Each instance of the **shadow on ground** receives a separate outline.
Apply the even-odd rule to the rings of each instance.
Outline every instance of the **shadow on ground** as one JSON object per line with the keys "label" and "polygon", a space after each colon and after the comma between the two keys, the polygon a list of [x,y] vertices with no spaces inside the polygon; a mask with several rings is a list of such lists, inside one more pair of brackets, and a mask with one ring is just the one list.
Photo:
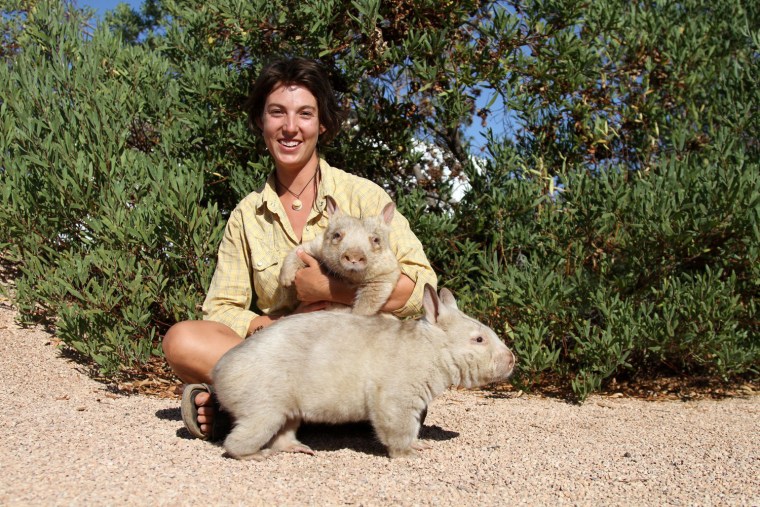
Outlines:
{"label": "shadow on ground", "polygon": [[[387,456],[387,451],[384,445],[379,442],[369,421],[344,424],[304,424],[299,428],[298,439],[316,451],[335,451],[347,449],[366,454],[381,456]],[[447,430],[435,425],[422,425],[419,436],[422,440],[443,441],[450,440],[458,437],[459,433]],[[156,417],[163,420],[176,421],[181,422],[181,412],[179,408],[156,410]],[[176,430],[176,437],[184,439],[194,439],[193,435],[183,426]],[[221,446],[221,442],[214,443],[214,445]]]}

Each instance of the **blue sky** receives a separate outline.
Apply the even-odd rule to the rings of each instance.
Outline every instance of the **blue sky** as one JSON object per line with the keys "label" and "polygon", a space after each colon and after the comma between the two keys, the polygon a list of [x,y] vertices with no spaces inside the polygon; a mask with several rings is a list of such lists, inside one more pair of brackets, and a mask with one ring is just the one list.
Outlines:
{"label": "blue sky", "polygon": [[143,2],[139,0],[129,0],[125,1],[115,0],[79,0],[78,5],[83,6],[85,5],[94,8],[101,17],[106,12],[115,8],[119,3],[126,3],[138,9]]}

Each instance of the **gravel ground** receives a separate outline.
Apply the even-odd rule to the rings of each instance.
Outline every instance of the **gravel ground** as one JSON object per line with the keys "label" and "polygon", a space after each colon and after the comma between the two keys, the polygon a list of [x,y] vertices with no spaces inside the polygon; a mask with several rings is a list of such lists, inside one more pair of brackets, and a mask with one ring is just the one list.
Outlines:
{"label": "gravel ground", "polygon": [[305,427],[301,439],[317,451],[317,455],[281,454],[263,462],[239,462],[225,457],[220,446],[192,439],[181,424],[178,400],[139,396],[116,396],[82,373],[78,365],[61,356],[44,330],[18,328],[12,308],[0,303],[0,371],[7,384],[0,393],[0,422],[7,443],[0,447],[0,505],[380,505],[760,505],[760,397],[755,395],[724,400],[648,402],[635,399],[594,396],[581,406],[535,396],[496,396],[485,391],[449,391],[432,404],[421,435],[435,445],[415,459],[389,460],[367,426]]}

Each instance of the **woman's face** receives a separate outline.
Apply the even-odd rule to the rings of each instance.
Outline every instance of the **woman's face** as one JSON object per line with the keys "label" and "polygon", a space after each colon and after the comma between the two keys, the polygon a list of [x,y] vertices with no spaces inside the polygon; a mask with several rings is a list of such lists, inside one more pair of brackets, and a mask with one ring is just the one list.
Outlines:
{"label": "woman's face", "polygon": [[278,85],[267,97],[259,126],[262,132],[267,148],[279,170],[299,171],[308,164],[317,160],[317,141],[319,136],[326,129],[320,124],[317,100],[307,88],[297,85]]}

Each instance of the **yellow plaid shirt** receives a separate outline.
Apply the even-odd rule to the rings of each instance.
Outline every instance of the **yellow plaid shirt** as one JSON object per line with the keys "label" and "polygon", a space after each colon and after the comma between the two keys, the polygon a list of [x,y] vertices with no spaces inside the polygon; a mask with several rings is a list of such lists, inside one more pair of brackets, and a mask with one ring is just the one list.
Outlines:
{"label": "yellow plaid shirt", "polygon": [[[242,337],[246,335],[250,321],[257,316],[253,309],[269,315],[283,314],[295,302],[289,301],[278,281],[281,263],[285,256],[299,244],[276,191],[274,175],[271,173],[263,187],[245,197],[232,212],[218,251],[218,263],[203,305],[203,318],[226,324]],[[317,199],[302,233],[302,241],[306,242],[323,233],[328,223],[325,196],[333,196],[341,210],[354,217],[376,216],[391,199],[384,190],[373,182],[332,167],[320,159],[321,182],[318,189]],[[427,282],[435,287],[437,279],[423,251],[422,245],[411,230],[408,221],[397,212],[391,223],[390,243],[399,260],[402,272],[415,282],[414,290],[406,305],[395,312],[400,318],[420,313],[424,286]]]}

